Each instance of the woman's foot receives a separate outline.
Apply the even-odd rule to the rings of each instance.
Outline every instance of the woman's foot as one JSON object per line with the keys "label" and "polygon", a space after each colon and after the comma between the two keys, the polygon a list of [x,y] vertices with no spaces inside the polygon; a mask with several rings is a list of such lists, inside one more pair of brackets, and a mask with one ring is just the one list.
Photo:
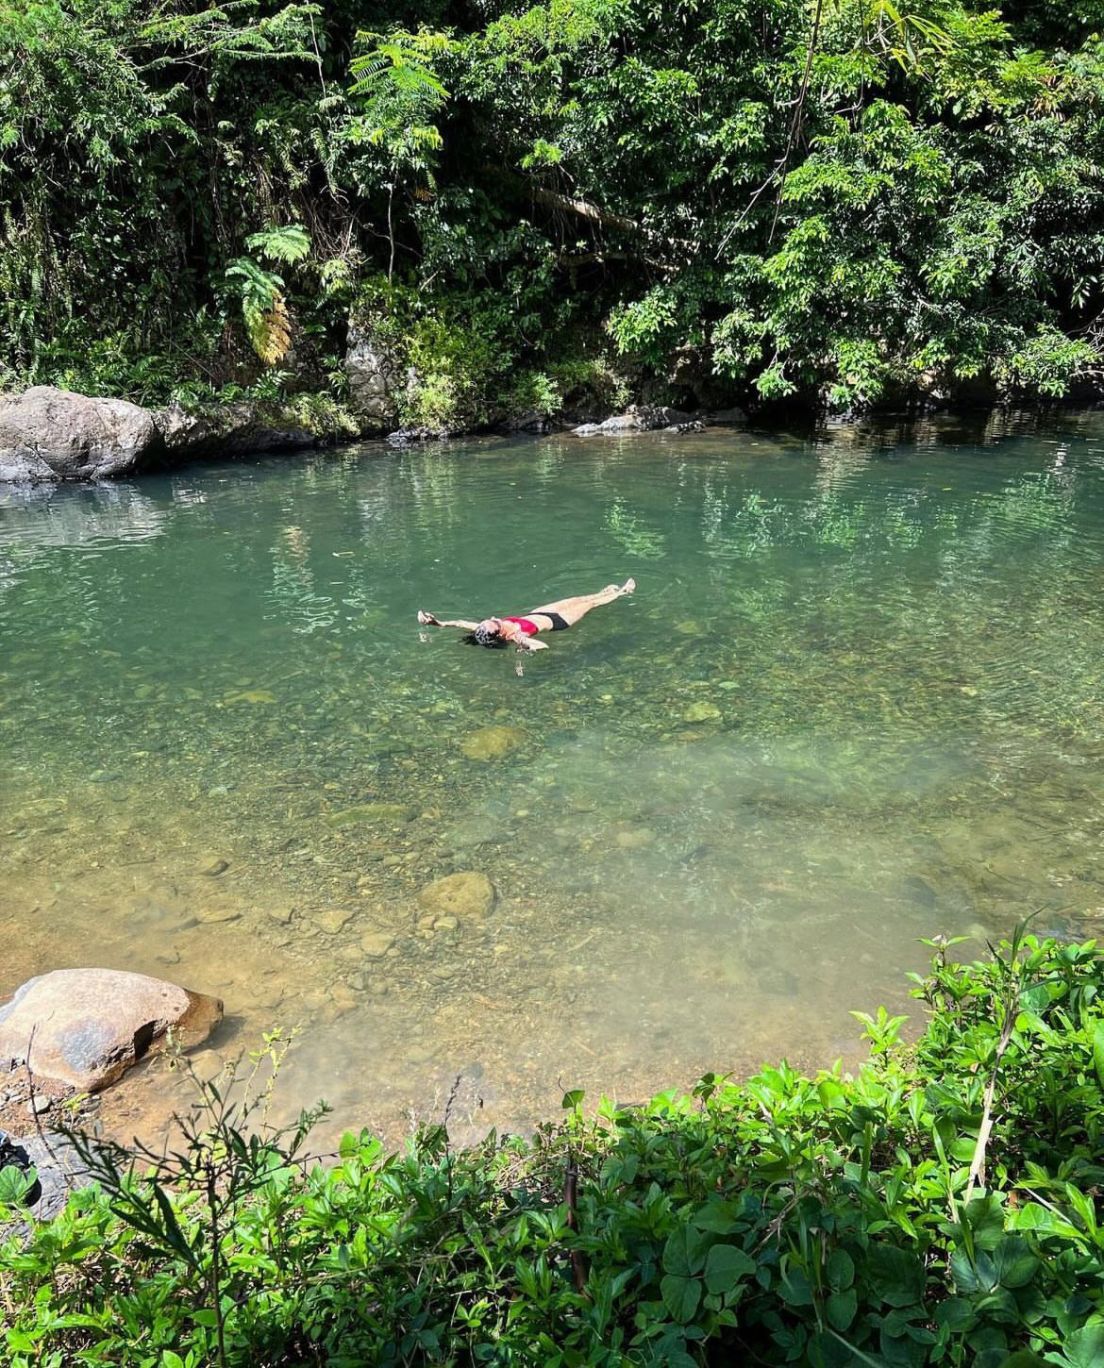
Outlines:
{"label": "woman's foot", "polygon": [[636,587],[635,579],[630,577],[618,590],[619,595],[631,595],[634,591]]}
{"label": "woman's foot", "polygon": [[423,610],[419,610],[417,616],[418,623],[421,625],[439,625],[438,621],[434,615]]}

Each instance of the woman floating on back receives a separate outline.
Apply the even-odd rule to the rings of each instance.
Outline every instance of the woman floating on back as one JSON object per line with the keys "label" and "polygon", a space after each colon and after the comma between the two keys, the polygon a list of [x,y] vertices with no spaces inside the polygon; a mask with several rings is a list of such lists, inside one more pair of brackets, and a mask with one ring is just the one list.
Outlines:
{"label": "woman floating on back", "polygon": [[546,650],[546,643],[536,639],[539,633],[565,629],[575,624],[594,608],[634,592],[636,583],[631,577],[621,586],[611,584],[597,593],[566,598],[533,609],[521,616],[488,617],[478,622],[467,620],[440,620],[434,614],[419,610],[417,617],[420,625],[427,626],[460,628],[470,634],[463,639],[469,643],[494,648],[501,648],[513,644],[520,650]]}

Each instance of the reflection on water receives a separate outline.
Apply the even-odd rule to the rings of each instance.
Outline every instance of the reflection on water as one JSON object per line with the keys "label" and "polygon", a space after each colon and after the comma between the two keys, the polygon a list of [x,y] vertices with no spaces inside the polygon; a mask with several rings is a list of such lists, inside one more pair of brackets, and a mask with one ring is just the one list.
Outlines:
{"label": "reflection on water", "polygon": [[[396,454],[376,450],[192,471],[131,486],[9,494],[0,505],[1,993],[49,967],[92,962],[160,974],[227,999],[228,1020],[211,1057],[251,1047],[273,1023],[304,1028],[281,1088],[288,1109],[326,1096],[344,1124],[369,1123],[395,1137],[415,1117],[437,1116],[456,1073],[471,1126],[522,1126],[555,1109],[562,1085],[633,1099],[709,1070],[747,1070],[781,1054],[810,1067],[854,1050],[849,1008],[903,1000],[901,971],[924,960],[916,939],[940,931],[986,936],[1040,907],[1042,929],[1093,929],[1101,917],[1104,432],[1093,415],[1066,420],[1060,433],[832,432],[818,441],[751,433],[600,441],[489,442]],[[449,633],[418,634],[416,607],[462,616],[515,610],[635,575],[639,594],[597,612],[514,675],[509,654],[470,650]],[[110,1094],[104,1116],[117,1130],[155,1130],[173,1093],[151,1074]],[[494,908],[437,908],[423,891],[434,879],[463,870],[484,873],[497,890]]]}

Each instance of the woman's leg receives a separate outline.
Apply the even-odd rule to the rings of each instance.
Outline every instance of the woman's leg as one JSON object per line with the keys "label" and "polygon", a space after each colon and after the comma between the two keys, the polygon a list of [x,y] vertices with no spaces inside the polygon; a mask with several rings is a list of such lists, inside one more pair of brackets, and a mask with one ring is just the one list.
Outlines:
{"label": "woman's leg", "polygon": [[607,604],[622,596],[633,593],[636,581],[629,579],[621,586],[611,584],[597,593],[570,597],[534,608],[527,612],[541,614],[556,613],[570,625],[577,623],[593,608]]}

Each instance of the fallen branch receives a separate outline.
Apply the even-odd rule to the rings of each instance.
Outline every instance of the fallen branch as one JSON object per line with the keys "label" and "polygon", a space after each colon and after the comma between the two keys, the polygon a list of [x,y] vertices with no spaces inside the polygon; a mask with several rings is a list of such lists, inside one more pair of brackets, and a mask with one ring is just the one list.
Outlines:
{"label": "fallen branch", "polygon": [[603,208],[587,200],[566,195],[544,187],[529,185],[529,191],[534,201],[547,207],[575,215],[595,224],[650,238],[653,243],[681,250],[691,255],[699,250],[698,244],[687,239],[664,237],[655,230],[628,217]]}
{"label": "fallen branch", "polygon": [[601,208],[589,201],[565,195],[549,189],[531,185],[530,190],[534,200],[549,207],[572,213],[589,221],[635,233],[640,233],[644,231],[641,225],[632,219]]}

